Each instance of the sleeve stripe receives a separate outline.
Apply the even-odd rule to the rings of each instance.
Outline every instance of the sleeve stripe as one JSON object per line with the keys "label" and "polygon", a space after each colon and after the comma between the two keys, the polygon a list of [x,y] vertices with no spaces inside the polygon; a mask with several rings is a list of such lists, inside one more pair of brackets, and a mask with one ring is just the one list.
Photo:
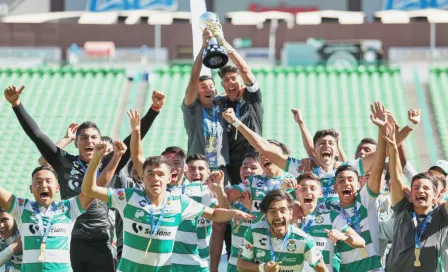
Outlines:
{"label": "sleeve stripe", "polygon": [[108,202],[107,204],[108,208],[112,208],[112,195],[113,191],[112,189],[108,189],[107,191],[108,197]]}
{"label": "sleeve stripe", "polygon": [[7,209],[7,213],[11,213],[15,205],[16,199],[15,195],[12,195],[12,199],[11,204],[8,210]]}
{"label": "sleeve stripe", "polygon": [[85,213],[86,211],[83,209],[78,196],[76,196],[75,199],[76,203],[78,208],[81,213]]}

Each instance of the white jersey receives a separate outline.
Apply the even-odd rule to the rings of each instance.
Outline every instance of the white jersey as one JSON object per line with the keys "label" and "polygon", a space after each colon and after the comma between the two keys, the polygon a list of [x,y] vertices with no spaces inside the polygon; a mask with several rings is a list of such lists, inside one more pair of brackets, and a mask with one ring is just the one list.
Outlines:
{"label": "white jersey", "polygon": [[[356,203],[352,204],[339,213],[336,218],[334,224],[342,224],[347,223],[351,224],[353,229],[356,231],[357,222],[354,209],[356,204],[359,221],[360,231],[359,235],[366,241],[366,248],[369,257],[363,258],[362,253],[362,249],[350,247],[347,243],[337,243],[337,249],[340,254],[341,264],[340,271],[377,271],[381,268],[378,236],[379,230],[379,223],[377,209],[377,195],[372,194],[367,186],[364,186],[358,193],[356,196]],[[332,213],[336,213],[334,210]],[[349,218],[346,217],[347,214]]]}

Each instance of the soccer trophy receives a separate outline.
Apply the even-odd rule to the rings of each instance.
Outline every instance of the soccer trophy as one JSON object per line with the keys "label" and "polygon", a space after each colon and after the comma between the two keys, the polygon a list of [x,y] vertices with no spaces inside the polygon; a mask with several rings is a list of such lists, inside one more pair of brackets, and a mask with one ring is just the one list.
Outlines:
{"label": "soccer trophy", "polygon": [[222,32],[222,26],[220,25],[218,17],[214,13],[210,12],[205,12],[207,13],[202,14],[199,21],[199,24],[202,31],[206,28],[211,31],[214,37],[210,38],[209,44],[205,49],[203,55],[203,64],[207,67],[211,69],[215,69],[220,68],[226,65],[228,61],[228,57],[224,49],[218,42],[215,36],[217,32]]}

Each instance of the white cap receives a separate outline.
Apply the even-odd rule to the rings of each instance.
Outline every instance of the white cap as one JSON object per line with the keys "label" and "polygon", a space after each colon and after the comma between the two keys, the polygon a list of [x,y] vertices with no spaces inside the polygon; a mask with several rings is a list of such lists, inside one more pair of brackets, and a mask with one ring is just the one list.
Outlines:
{"label": "white cap", "polygon": [[442,169],[446,177],[447,174],[448,176],[448,161],[442,160],[437,160],[435,164],[430,167],[430,169],[435,168],[433,167],[437,167],[441,169]]}

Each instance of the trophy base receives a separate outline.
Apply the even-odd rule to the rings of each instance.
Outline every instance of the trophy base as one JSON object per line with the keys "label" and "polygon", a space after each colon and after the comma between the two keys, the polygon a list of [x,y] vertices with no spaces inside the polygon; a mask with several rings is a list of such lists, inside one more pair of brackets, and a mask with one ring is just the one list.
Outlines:
{"label": "trophy base", "polygon": [[216,54],[210,54],[206,56],[203,60],[203,64],[207,67],[211,69],[217,69],[222,67],[226,65],[228,61],[228,56],[224,54],[218,53]]}

